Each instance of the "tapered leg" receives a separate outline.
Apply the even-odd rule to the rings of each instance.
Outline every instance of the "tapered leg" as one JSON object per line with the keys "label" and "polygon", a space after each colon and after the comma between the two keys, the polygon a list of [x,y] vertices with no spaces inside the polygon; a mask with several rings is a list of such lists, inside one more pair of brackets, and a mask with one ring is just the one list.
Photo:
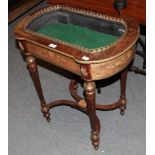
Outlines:
{"label": "tapered leg", "polygon": [[143,64],[143,69],[146,69],[146,40],[143,47],[144,54],[144,58],[143,56],[144,59]]}
{"label": "tapered leg", "polygon": [[37,92],[41,105],[41,110],[43,114],[43,115],[47,120],[49,123],[50,119],[50,115],[49,110],[46,105],[46,102],[45,102],[43,94],[41,85],[38,72],[37,65],[34,57],[30,56],[28,56],[26,57],[27,67],[34,83],[35,88]]}
{"label": "tapered leg", "polygon": [[145,42],[143,41],[141,37],[140,38],[139,36],[138,41],[140,44],[143,50],[142,56],[143,58],[143,69],[146,69],[146,39]]}
{"label": "tapered leg", "polygon": [[90,121],[91,127],[91,137],[92,143],[95,149],[98,149],[99,145],[99,129],[96,127],[100,126],[98,125],[99,121],[97,121],[96,113],[95,98],[95,89],[96,87],[94,82],[92,81],[90,82],[85,82],[84,85],[85,92],[87,104],[88,113]]}
{"label": "tapered leg", "polygon": [[98,88],[97,89],[98,94],[101,94],[101,88],[100,87]]}
{"label": "tapered leg", "polygon": [[124,115],[124,110],[125,112],[127,102],[126,95],[126,85],[127,77],[128,69],[126,68],[121,74],[120,82],[121,86],[121,94],[120,99],[121,97],[121,102],[120,111],[121,115]]}

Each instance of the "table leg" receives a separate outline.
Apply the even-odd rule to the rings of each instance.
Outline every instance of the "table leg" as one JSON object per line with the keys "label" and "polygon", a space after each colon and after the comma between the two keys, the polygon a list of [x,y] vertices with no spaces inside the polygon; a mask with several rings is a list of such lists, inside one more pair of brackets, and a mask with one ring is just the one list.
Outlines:
{"label": "table leg", "polygon": [[50,116],[49,109],[47,108],[45,100],[43,94],[41,85],[38,72],[36,61],[34,57],[32,56],[28,56],[26,57],[27,67],[34,83],[35,88],[39,98],[41,105],[41,112],[42,112],[44,117],[46,118],[49,123],[50,120]]}
{"label": "table leg", "polygon": [[146,70],[145,72],[146,66],[146,41],[144,42],[141,38],[140,36],[138,39],[138,42],[142,48],[142,51],[136,50],[136,54],[141,55],[139,56],[143,57],[143,69],[138,68],[140,67],[135,66],[131,66],[129,71],[133,71],[137,74],[138,73],[144,75],[146,75]]}
{"label": "table leg", "polygon": [[91,126],[91,137],[92,143],[95,149],[97,150],[99,146],[99,128],[98,130],[99,123],[98,125],[99,121],[98,122],[96,114],[95,99],[95,88],[96,90],[95,82],[91,81],[86,82],[88,81],[86,81],[84,84],[85,94],[86,95],[87,107],[89,117]]}
{"label": "table leg", "polygon": [[146,69],[146,41],[144,42],[141,38],[140,36],[138,40],[138,41],[142,48],[142,52],[141,55],[143,58],[143,69]]}
{"label": "table leg", "polygon": [[120,111],[121,115],[124,115],[124,110],[125,112],[127,102],[126,95],[126,85],[127,77],[128,69],[126,68],[121,74],[120,80],[121,90],[121,97],[120,95],[121,102]]}

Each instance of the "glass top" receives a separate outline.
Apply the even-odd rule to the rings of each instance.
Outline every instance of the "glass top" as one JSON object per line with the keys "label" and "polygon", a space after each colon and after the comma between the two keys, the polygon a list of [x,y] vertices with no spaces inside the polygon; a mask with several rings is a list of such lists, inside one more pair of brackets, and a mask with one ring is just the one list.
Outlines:
{"label": "glass top", "polygon": [[105,47],[110,46],[116,43],[121,36],[123,35],[125,31],[125,27],[122,23],[105,19],[97,18],[98,17],[89,16],[85,14],[70,12],[65,10],[59,9],[61,10],[52,11],[42,15],[34,19],[27,27],[28,30],[35,32],[39,35],[45,36],[55,40],[62,43],[76,47],[77,46],[78,47],[87,49],[87,51],[92,52],[96,49]]}

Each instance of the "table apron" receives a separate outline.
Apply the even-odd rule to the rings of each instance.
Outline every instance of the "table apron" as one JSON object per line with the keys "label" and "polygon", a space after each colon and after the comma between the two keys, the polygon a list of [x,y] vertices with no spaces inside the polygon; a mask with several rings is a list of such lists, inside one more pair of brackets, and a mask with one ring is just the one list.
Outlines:
{"label": "table apron", "polygon": [[24,45],[25,47],[26,52],[27,52],[36,57],[40,59],[55,65],[59,67],[74,73],[78,75],[81,75],[80,68],[80,64],[78,64],[78,63],[74,61],[74,59],[69,57],[56,52],[40,46],[34,44],[30,42],[25,41]]}

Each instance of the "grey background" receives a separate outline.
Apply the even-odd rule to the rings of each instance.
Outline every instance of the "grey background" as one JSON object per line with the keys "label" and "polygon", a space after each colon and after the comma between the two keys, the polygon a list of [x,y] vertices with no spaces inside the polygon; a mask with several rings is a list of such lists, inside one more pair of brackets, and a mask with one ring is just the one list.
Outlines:
{"label": "grey background", "polygon": [[[33,84],[19,50],[15,47],[15,43],[13,31],[15,24],[19,19],[9,25],[9,103],[9,145],[9,155],[145,155],[145,120],[145,86],[146,80],[145,76],[139,75],[131,72],[128,74],[127,87],[127,95],[128,103],[126,112],[124,116],[120,116],[119,110],[109,111],[96,111],[101,123],[100,146],[98,151],[94,150],[91,144],[90,137],[90,126],[88,117],[82,113],[68,107],[57,107],[51,110],[51,117],[52,119],[51,123],[47,123],[40,111],[40,105]],[[42,65],[38,67],[46,101],[49,102],[52,100],[61,99],[71,99],[68,89],[71,75],[53,66],[46,67]],[[99,103],[116,101],[119,96],[119,80],[110,82],[112,83],[102,88],[102,95],[97,95],[97,102]],[[142,66],[142,59],[138,56],[136,56],[135,62],[138,66]],[[31,11],[32,12],[41,7],[45,6],[45,2],[40,5]],[[82,89],[79,85],[79,93],[82,93]]]}

